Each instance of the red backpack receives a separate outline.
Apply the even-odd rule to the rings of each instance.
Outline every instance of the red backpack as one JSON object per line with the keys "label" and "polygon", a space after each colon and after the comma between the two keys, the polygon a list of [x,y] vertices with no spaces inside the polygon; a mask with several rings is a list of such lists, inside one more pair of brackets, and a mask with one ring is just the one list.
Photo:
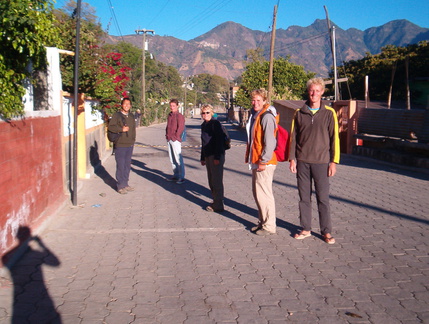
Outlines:
{"label": "red backpack", "polygon": [[289,147],[289,135],[288,131],[281,126],[277,125],[278,129],[277,130],[277,143],[275,151],[276,157],[278,162],[283,162],[288,161]]}

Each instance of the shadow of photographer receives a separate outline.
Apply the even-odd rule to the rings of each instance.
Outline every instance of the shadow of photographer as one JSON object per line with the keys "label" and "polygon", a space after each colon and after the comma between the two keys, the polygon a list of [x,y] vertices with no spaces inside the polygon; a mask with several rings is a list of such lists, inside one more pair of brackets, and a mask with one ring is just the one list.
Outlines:
{"label": "shadow of photographer", "polygon": [[38,236],[32,236],[30,228],[26,226],[20,226],[17,232],[16,236],[19,241],[18,247],[3,255],[2,259],[3,263],[10,273],[14,288],[13,299],[13,311],[11,321],[12,324],[31,323],[43,323],[58,324],[62,323],[61,317],[57,310],[45,284],[43,270],[43,265],[57,267],[60,265],[60,261]]}

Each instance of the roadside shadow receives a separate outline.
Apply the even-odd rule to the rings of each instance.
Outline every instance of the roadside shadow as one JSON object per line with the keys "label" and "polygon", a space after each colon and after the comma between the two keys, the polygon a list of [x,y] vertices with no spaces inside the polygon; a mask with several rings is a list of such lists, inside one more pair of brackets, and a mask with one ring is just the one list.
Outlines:
{"label": "roadside shadow", "polygon": [[[148,168],[144,162],[132,159],[132,171],[173,194],[180,195],[192,203],[199,206],[203,211],[208,204],[207,200],[211,200],[211,193],[208,187],[203,186],[187,179],[185,183],[181,185],[177,185],[176,183],[167,181],[168,175],[159,170]],[[255,222],[250,221],[227,210],[220,214],[221,215],[242,224],[249,231],[254,226],[257,221],[258,215],[257,209],[248,206],[225,196],[225,204],[228,209],[234,209],[242,213],[250,216],[256,218]],[[278,218],[277,219],[277,226],[288,230],[292,233],[294,233],[298,230],[298,226]],[[251,190],[248,194],[252,195]]]}
{"label": "roadside shadow", "polygon": [[94,170],[94,173],[103,180],[105,184],[106,184],[114,190],[116,191],[117,186],[117,182],[109,173],[104,167],[101,162],[98,150],[98,145],[96,141],[93,143],[95,144],[90,147],[89,158],[90,156],[90,162]]}
{"label": "roadside shadow", "polygon": [[[45,245],[40,237],[36,236],[31,236],[31,230],[26,226],[20,226],[16,236],[20,243],[17,248],[13,249],[2,257],[3,264],[8,268],[14,285],[12,324],[31,323],[41,323],[62,324],[62,319],[58,312],[45,284],[43,270],[43,265],[57,267],[60,265],[60,261],[49,248]],[[28,244],[28,246],[24,253],[19,256],[19,261],[16,260],[19,249]],[[36,249],[30,246],[36,244]]]}
{"label": "roadside shadow", "polygon": [[351,154],[341,154],[341,158],[340,163],[343,165],[359,168],[390,172],[393,173],[413,178],[422,180],[429,181],[429,173],[427,169],[421,168],[409,168],[403,165],[398,165],[391,163],[367,157],[360,156]]}

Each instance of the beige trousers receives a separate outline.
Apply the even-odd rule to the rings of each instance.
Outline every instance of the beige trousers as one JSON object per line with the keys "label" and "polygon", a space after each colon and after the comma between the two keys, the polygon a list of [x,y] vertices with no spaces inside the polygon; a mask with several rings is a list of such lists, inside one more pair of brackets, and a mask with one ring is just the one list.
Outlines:
{"label": "beige trousers", "polygon": [[259,172],[255,169],[252,170],[252,189],[254,198],[257,205],[258,209],[259,226],[270,232],[275,233],[276,231],[276,212],[275,201],[272,188],[273,178],[276,167],[275,165],[265,167],[267,168],[263,171]]}

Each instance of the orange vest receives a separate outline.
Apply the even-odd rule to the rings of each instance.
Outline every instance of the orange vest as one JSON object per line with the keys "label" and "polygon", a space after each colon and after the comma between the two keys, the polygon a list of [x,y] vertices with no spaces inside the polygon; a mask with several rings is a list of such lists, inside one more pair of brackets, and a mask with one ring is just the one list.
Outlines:
{"label": "orange vest", "polygon": [[[270,106],[269,104],[266,104],[256,118],[253,125],[253,133],[251,137],[252,139],[252,146],[250,149],[250,143],[247,144],[246,157],[246,162],[248,162],[249,152],[251,148],[251,155],[252,159],[251,163],[256,164],[260,162],[264,146],[264,132],[261,124],[260,119]],[[272,158],[265,164],[272,164],[277,165],[277,160],[276,155],[273,150]],[[279,122],[279,115],[275,116],[277,126]],[[274,138],[277,134],[277,127],[274,132]]]}

